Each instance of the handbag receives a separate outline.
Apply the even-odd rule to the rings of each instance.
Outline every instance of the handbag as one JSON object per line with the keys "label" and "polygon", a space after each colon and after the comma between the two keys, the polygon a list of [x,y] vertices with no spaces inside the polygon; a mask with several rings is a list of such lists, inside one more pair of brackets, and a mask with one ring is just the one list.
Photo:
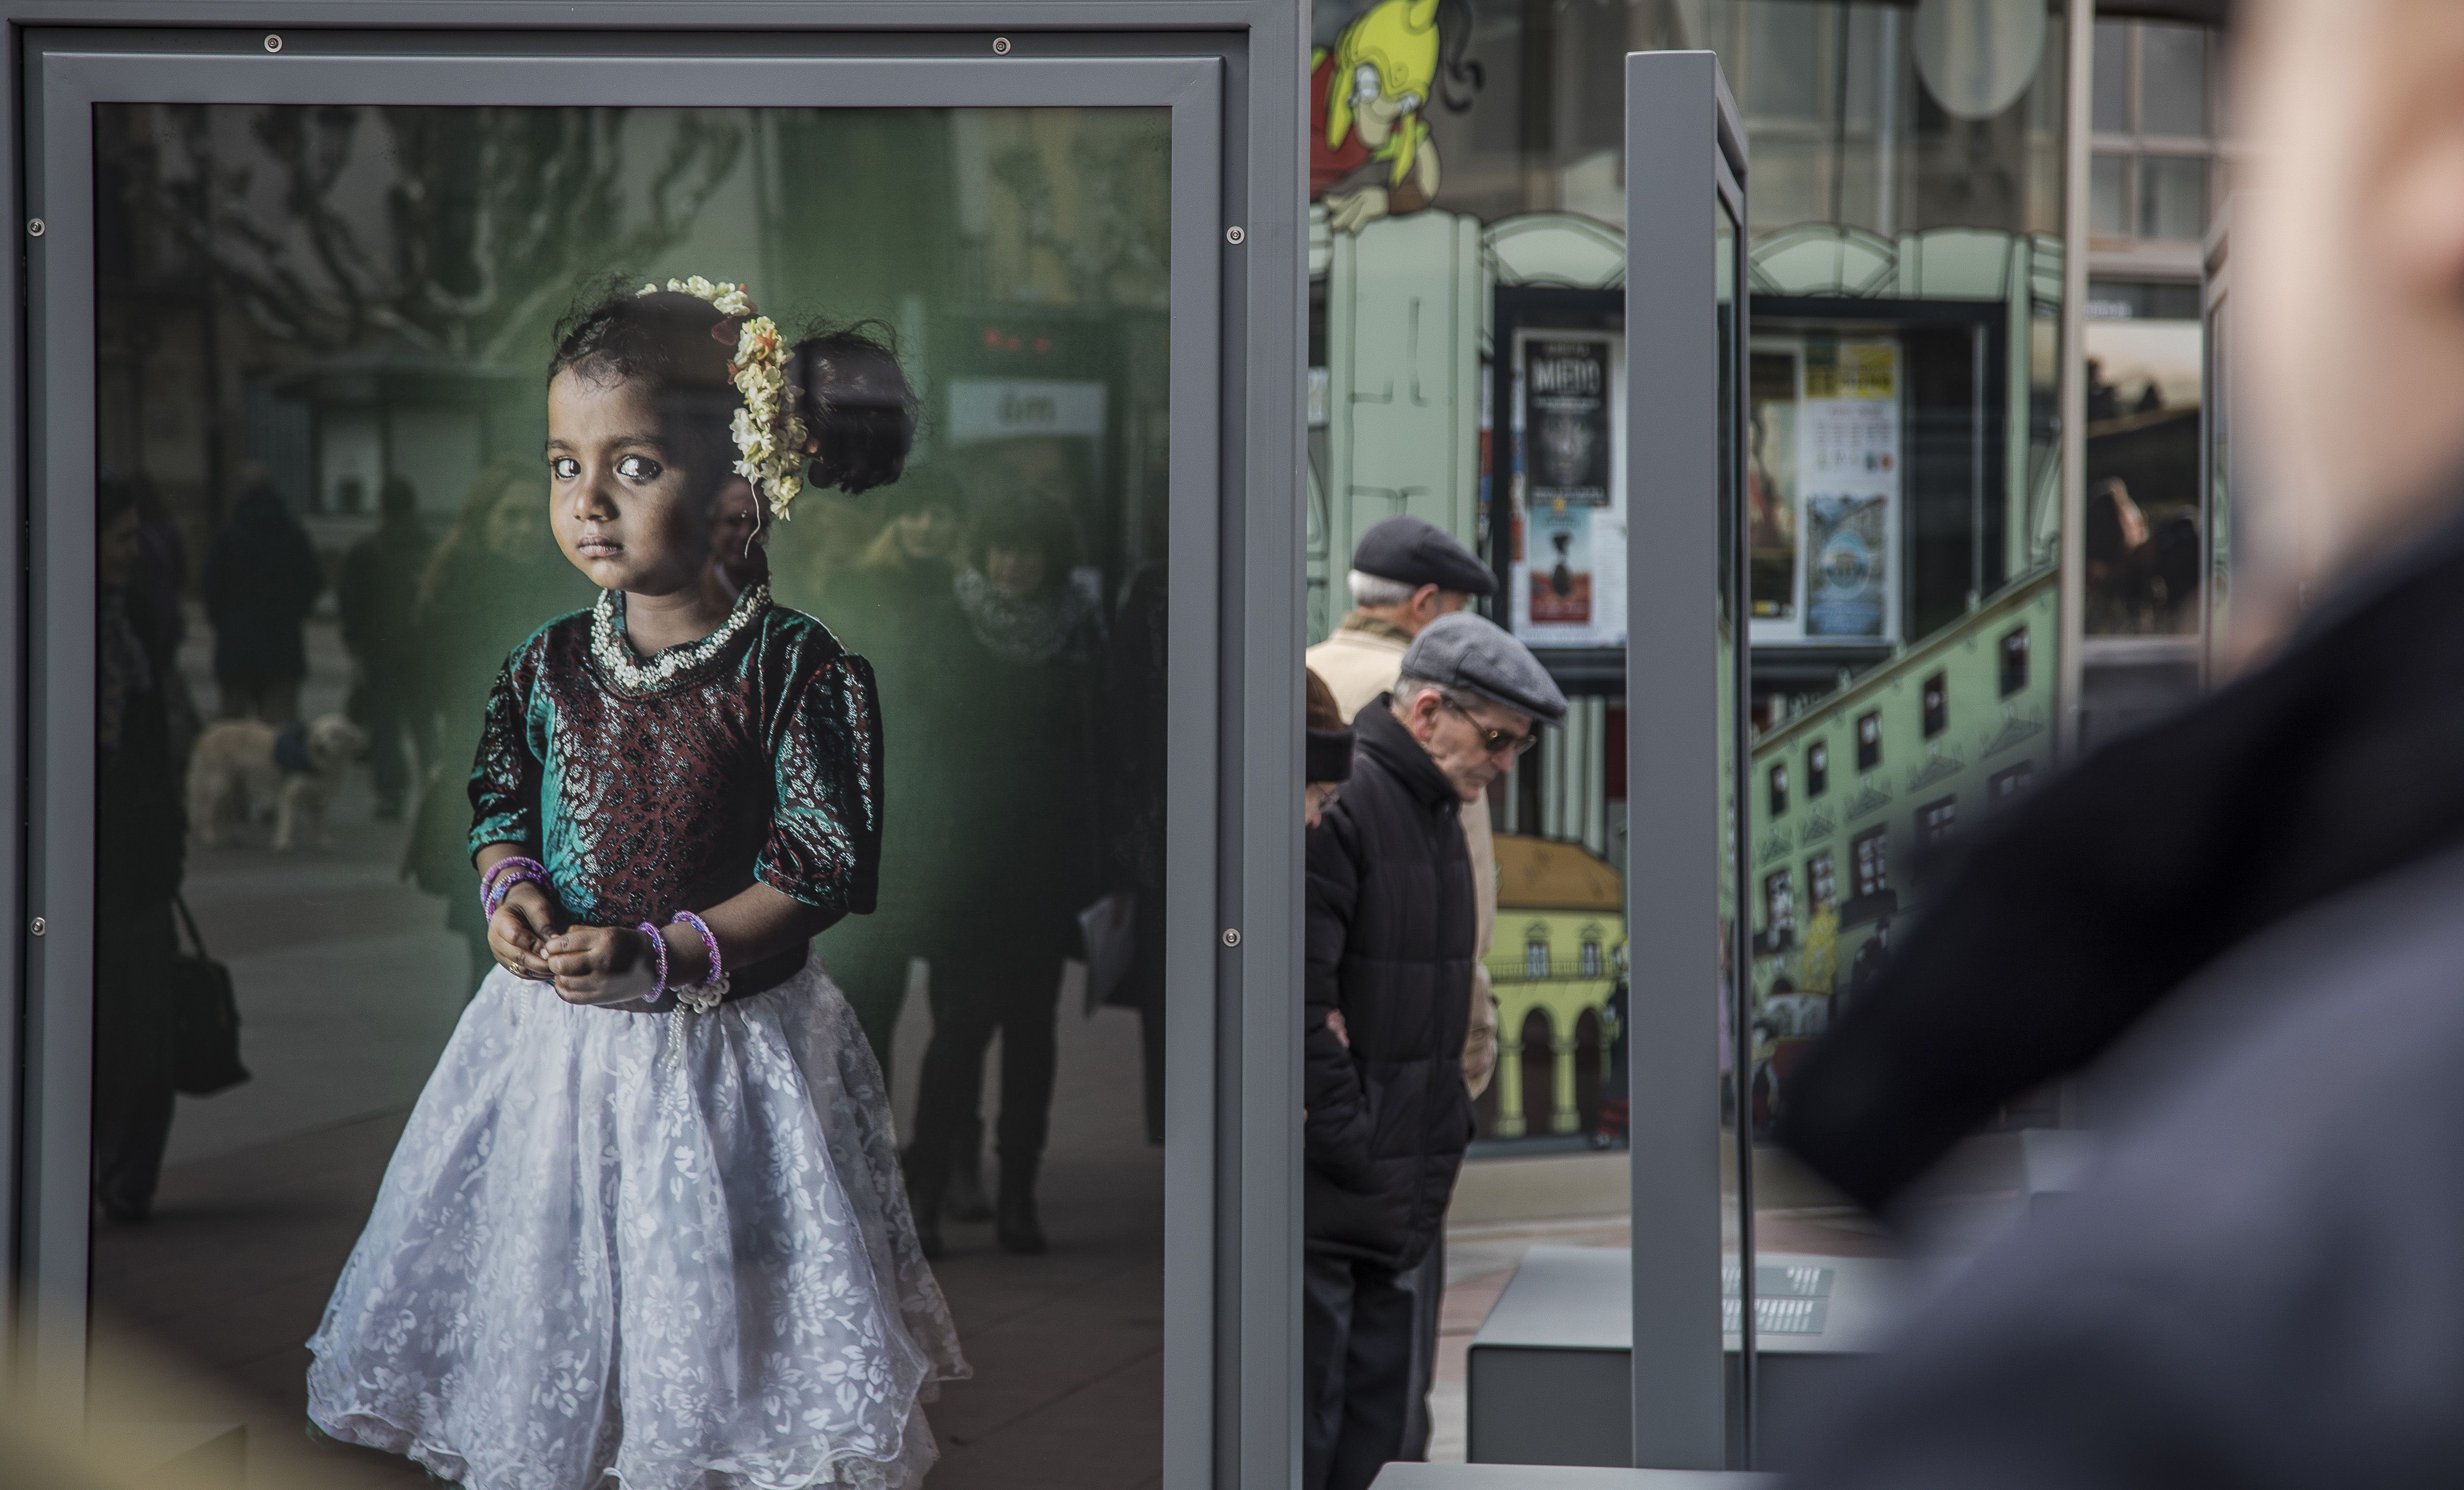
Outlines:
{"label": "handbag", "polygon": [[210,958],[184,898],[175,896],[173,902],[193,952],[178,951],[171,964],[170,984],[173,1085],[176,1091],[192,1096],[210,1096],[250,1080],[251,1074],[239,1059],[239,1019],[231,973],[225,965]]}

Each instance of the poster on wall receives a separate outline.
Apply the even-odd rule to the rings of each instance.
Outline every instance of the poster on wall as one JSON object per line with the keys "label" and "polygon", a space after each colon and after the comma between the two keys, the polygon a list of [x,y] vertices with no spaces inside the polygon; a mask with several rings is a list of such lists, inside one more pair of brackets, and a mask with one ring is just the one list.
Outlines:
{"label": "poster on wall", "polygon": [[1802,365],[1803,391],[1797,413],[1796,471],[1803,500],[1804,634],[1808,639],[1886,641],[1897,637],[1896,544],[1902,477],[1898,345],[1894,339],[1808,337]]}
{"label": "poster on wall", "polygon": [[1625,507],[1620,459],[1623,432],[1621,341],[1611,333],[1539,332],[1516,338],[1513,481],[1520,523],[1510,579],[1512,627],[1536,647],[1617,647],[1624,644],[1624,571]]}
{"label": "poster on wall", "polygon": [[1749,446],[1747,478],[1749,613],[1755,641],[1793,639],[1802,635],[1798,541],[1800,522],[1796,448],[1802,338],[1774,340],[1756,338],[1750,350],[1749,384]]}

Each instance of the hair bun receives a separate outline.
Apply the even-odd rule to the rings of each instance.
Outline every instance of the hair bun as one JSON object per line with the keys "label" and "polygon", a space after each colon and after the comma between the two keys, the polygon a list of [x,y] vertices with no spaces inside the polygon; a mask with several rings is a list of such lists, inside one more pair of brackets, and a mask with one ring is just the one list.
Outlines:
{"label": "hair bun", "polygon": [[816,444],[808,478],[817,487],[836,487],[852,496],[900,479],[917,423],[917,401],[890,345],[889,329],[874,322],[810,334],[794,347],[792,379],[803,391],[803,416]]}

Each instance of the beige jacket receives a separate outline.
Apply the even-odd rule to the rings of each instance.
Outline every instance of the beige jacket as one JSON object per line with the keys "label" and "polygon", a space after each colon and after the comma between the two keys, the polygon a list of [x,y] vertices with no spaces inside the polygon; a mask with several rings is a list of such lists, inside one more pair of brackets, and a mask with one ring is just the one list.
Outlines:
{"label": "beige jacket", "polygon": [[[1352,612],[1344,616],[1331,635],[1304,654],[1308,666],[1327,683],[1347,722],[1361,708],[1395,686],[1411,634],[1391,623]],[[1491,947],[1497,907],[1495,856],[1488,811],[1485,802],[1465,804],[1461,816],[1477,893],[1476,956],[1469,1024],[1463,1059],[1466,1084],[1474,1097],[1486,1089],[1497,1059],[1497,1009],[1485,961]]]}

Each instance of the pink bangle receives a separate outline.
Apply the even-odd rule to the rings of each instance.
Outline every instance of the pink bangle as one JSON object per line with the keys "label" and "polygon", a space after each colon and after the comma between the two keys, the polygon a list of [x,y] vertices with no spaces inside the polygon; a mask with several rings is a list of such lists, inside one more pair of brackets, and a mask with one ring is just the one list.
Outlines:
{"label": "pink bangle", "polygon": [[653,1003],[667,990],[668,973],[668,955],[663,937],[658,927],[646,920],[636,927],[649,938],[652,947],[657,975],[653,988],[642,997],[644,1003]]}
{"label": "pink bangle", "polygon": [[710,965],[705,977],[700,981],[704,986],[719,984],[723,976],[723,960],[718,942],[708,924],[697,915],[690,911],[679,911],[672,916],[670,924],[688,923],[698,933],[706,951]]}

